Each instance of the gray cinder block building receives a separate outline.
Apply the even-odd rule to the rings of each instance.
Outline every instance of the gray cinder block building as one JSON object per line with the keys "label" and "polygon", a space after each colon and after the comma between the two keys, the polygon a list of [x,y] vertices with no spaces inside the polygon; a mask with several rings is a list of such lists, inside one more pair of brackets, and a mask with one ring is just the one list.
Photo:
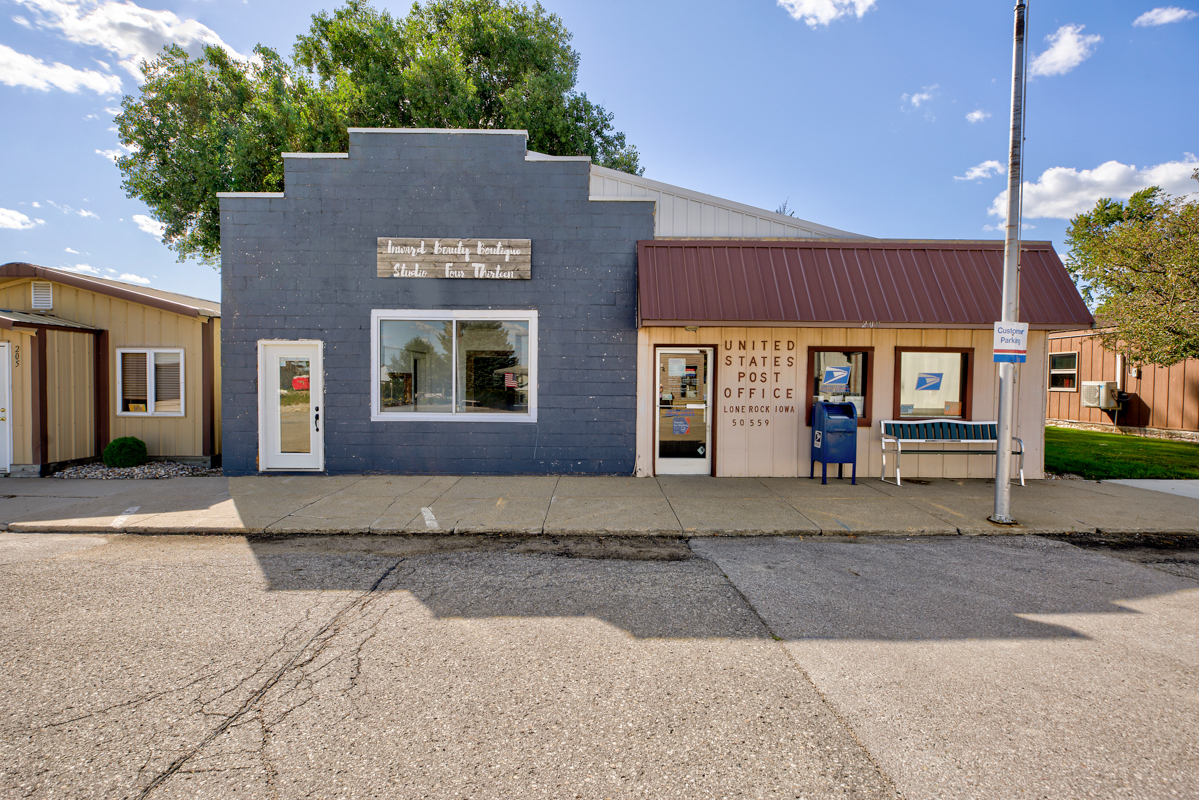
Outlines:
{"label": "gray cinder block building", "polygon": [[285,193],[221,194],[222,292],[228,323],[224,333],[224,468],[231,476],[266,471],[473,473],[632,473],[635,459],[636,242],[654,235],[654,203],[590,201],[591,167],[587,158],[554,158],[527,152],[524,131],[351,130],[348,154],[285,154]]}

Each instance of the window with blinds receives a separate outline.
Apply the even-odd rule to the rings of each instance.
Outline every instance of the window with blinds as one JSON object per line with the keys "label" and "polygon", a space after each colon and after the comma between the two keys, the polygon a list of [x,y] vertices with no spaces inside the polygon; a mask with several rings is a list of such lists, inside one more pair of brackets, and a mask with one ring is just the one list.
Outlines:
{"label": "window with blinds", "polygon": [[119,349],[117,353],[118,371],[118,415],[183,415],[184,375],[184,359],[182,349]]}
{"label": "window with blinds", "polygon": [[154,408],[156,413],[182,413],[182,377],[181,368],[182,354],[178,352],[154,352]]}

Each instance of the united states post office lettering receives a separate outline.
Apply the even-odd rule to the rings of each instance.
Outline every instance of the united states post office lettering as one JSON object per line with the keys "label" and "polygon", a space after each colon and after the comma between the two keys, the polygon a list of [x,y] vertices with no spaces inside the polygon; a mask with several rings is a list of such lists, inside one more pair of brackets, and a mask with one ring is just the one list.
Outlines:
{"label": "united states post office lettering", "polygon": [[722,370],[720,396],[726,401],[721,410],[733,427],[769,427],[779,415],[796,414],[795,397],[796,369],[798,361],[795,340],[769,339],[729,339],[723,341]]}

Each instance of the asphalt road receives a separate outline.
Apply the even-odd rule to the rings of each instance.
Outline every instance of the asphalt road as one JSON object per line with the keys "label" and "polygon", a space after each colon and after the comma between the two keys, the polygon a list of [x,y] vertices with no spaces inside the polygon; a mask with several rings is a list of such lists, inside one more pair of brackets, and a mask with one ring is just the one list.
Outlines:
{"label": "asphalt road", "polygon": [[2,533],[0,554],[0,797],[455,798],[1193,797],[1199,781],[1199,580],[1154,564],[1037,538],[751,539],[639,542],[357,537],[247,540],[240,537],[142,537]]}

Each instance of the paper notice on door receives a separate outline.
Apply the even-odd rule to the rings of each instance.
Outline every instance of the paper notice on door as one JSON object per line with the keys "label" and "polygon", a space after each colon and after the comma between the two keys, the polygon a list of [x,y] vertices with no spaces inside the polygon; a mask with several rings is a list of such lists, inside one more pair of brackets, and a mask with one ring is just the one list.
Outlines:
{"label": "paper notice on door", "polygon": [[680,377],[684,376],[686,367],[686,360],[682,358],[668,358],[668,377]]}

